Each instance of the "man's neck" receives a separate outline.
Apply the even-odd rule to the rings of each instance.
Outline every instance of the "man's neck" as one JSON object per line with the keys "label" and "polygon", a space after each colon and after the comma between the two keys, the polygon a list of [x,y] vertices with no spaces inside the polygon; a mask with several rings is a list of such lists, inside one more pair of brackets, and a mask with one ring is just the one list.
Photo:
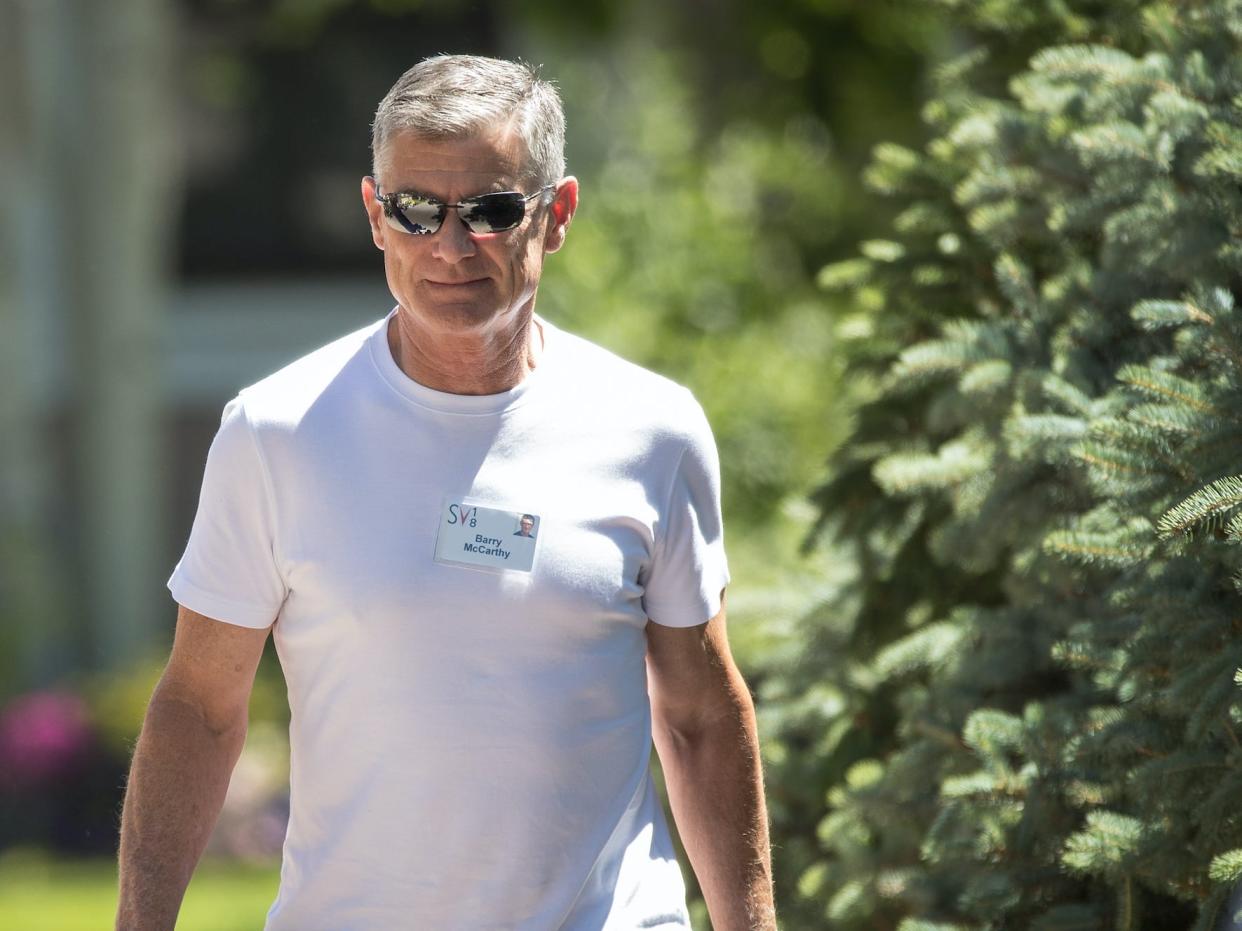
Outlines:
{"label": "man's neck", "polygon": [[512,327],[480,333],[446,335],[438,332],[425,332],[399,308],[389,321],[387,333],[388,343],[393,359],[404,374],[425,387],[448,393],[467,395],[485,395],[501,393],[519,385],[538,364],[543,350],[543,330],[530,309],[517,317]]}

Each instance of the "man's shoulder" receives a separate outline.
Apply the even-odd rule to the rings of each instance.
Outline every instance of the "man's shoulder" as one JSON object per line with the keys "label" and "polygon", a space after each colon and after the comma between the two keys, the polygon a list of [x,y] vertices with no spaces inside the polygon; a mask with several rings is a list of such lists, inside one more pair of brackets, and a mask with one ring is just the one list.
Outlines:
{"label": "man's shoulder", "polygon": [[566,364],[564,374],[574,380],[588,394],[598,394],[618,400],[632,407],[655,405],[662,407],[670,406],[679,411],[683,405],[696,403],[686,387],[666,376],[638,364],[587,338],[558,327],[558,337],[561,341]]}
{"label": "man's shoulder", "polygon": [[367,371],[370,339],[382,323],[380,319],[306,353],[240,391],[237,399],[244,404],[252,421],[258,423],[296,422],[314,404],[335,388],[348,387],[360,373]]}
{"label": "man's shoulder", "polygon": [[557,335],[566,351],[561,356],[567,361],[560,369],[559,397],[572,408],[572,418],[580,430],[595,430],[601,434],[601,442],[623,442],[651,464],[677,460],[684,450],[714,448],[714,438],[703,407],[689,388],[666,376],[637,364],[586,338],[560,330]]}

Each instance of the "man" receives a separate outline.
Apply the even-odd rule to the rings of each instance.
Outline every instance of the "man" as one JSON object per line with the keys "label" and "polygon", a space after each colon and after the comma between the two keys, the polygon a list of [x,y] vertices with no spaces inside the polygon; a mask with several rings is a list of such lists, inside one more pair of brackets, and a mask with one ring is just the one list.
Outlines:
{"label": "man", "polygon": [[[578,181],[563,174],[563,117],[556,91],[525,64],[442,55],[411,68],[380,103],[373,129],[374,176],[362,181],[362,200],[397,305],[386,318],[305,357],[244,391],[228,405],[209,456],[194,530],[169,585],[180,607],[172,656],[154,693],[136,749],[121,821],[119,930],[170,929],[221,804],[246,732],[248,697],[267,633],[275,637],[291,706],[291,809],[279,893],[266,918],[269,931],[420,929],[615,929],[688,927],[682,880],[648,768],[653,737],[666,775],[672,809],[717,931],[775,928],[761,775],[752,701],[727,647],[723,601],[728,576],[720,524],[718,464],[709,426],[690,392],[559,329],[533,312],[544,256],[562,247],[578,202]],[[539,545],[512,537],[513,520],[538,522]]]}
{"label": "man", "polygon": [[514,535],[530,538],[534,537],[532,531],[535,523],[533,515],[527,514],[523,514],[519,521],[519,528]]}

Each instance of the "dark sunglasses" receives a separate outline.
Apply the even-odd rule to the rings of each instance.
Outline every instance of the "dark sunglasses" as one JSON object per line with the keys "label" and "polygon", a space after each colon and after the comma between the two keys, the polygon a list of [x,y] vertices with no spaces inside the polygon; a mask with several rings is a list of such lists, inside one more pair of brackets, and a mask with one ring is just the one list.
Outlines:
{"label": "dark sunglasses", "polygon": [[431,235],[439,230],[450,208],[457,210],[459,219],[475,234],[502,232],[514,228],[522,222],[529,201],[556,187],[550,184],[529,195],[514,191],[488,193],[464,199],[457,203],[447,203],[413,192],[376,193],[376,200],[383,204],[385,218],[394,229],[414,235]]}

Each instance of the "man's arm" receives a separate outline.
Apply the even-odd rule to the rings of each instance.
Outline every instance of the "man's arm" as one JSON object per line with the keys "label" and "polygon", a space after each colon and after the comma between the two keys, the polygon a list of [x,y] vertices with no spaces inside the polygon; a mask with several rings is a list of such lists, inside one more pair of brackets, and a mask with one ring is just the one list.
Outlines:
{"label": "man's arm", "polygon": [[705,898],[714,931],[772,931],[776,929],[767,818],[754,707],[749,691],[731,656],[726,633],[724,606],[707,624],[686,628],[663,627],[654,621],[647,623],[649,684],[652,705],[654,742],[663,768],[674,819]]}
{"label": "man's arm", "polygon": [[191,877],[219,815],[232,772],[244,744],[248,720],[248,705],[255,674],[270,629],[253,629],[216,621],[181,607],[170,661],[153,693],[133,757],[122,813],[119,855],[119,898],[116,931],[172,931]]}

